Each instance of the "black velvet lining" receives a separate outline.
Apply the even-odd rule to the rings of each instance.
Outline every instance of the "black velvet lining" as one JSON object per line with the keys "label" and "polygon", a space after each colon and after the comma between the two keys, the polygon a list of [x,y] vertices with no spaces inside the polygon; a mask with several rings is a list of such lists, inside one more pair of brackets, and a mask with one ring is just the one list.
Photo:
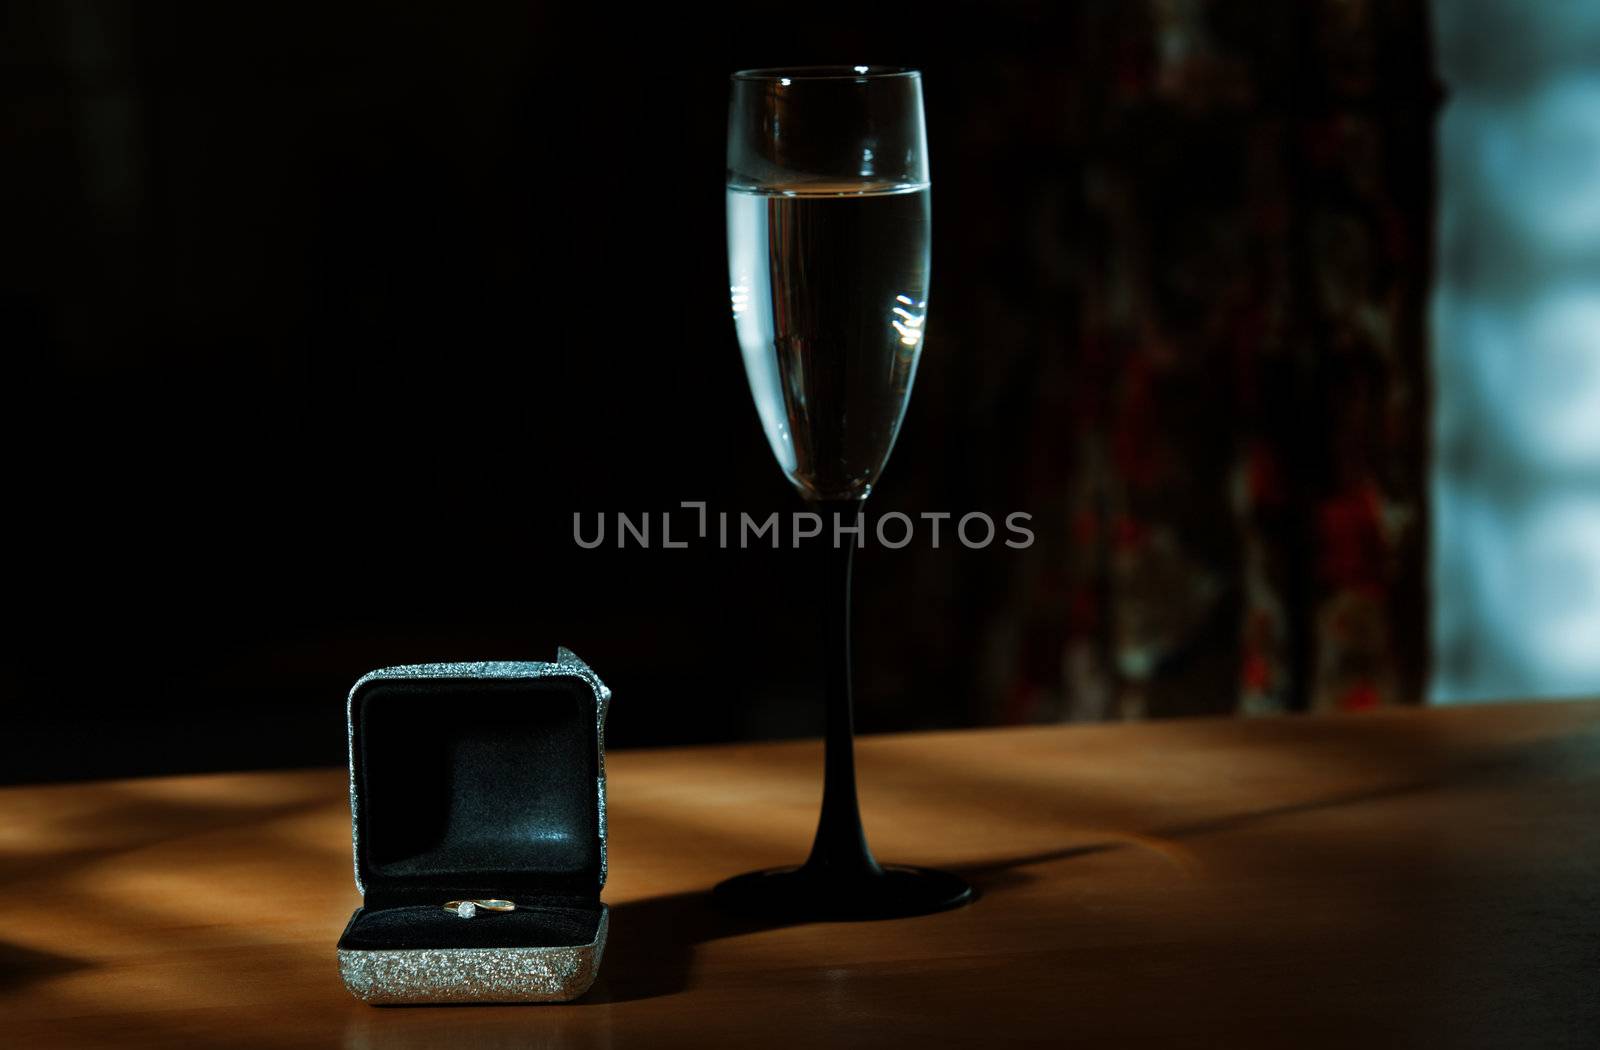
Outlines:
{"label": "black velvet lining", "polygon": [[595,939],[602,909],[598,901],[573,902],[565,904],[547,903],[506,913],[481,913],[468,920],[444,910],[440,904],[377,909],[363,908],[355,914],[337,945],[343,950],[391,950],[461,948],[559,947],[589,944]]}
{"label": "black velvet lining", "polygon": [[[450,916],[437,907],[448,899],[498,897],[516,900],[567,897],[598,900],[600,864],[596,700],[586,681],[573,675],[523,680],[468,679],[374,680],[357,693],[353,707],[359,865],[374,923],[381,910],[400,905],[433,905],[440,916],[466,927],[477,923]],[[491,919],[526,925],[512,913]]]}

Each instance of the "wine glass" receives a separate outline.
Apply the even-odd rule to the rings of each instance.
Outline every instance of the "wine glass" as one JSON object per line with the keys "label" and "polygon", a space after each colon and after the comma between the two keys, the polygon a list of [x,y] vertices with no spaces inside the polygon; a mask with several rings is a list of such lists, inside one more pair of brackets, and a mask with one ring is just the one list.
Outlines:
{"label": "wine glass", "polygon": [[822,585],[831,591],[823,619],[826,717],[824,791],[820,818],[810,857],[799,867],[745,874],[717,886],[718,900],[741,910],[793,918],[866,919],[922,914],[966,903],[974,892],[954,874],[879,864],[868,847],[859,814],[854,770],[850,654],[850,578],[857,533],[836,543],[835,516],[859,525],[860,505],[874,486],[895,442],[916,372],[923,339],[929,272],[930,192],[920,72],[872,65],[748,70],[732,75],[726,194],[730,281],[735,328],[755,404],[773,454],[799,493],[824,520]]}

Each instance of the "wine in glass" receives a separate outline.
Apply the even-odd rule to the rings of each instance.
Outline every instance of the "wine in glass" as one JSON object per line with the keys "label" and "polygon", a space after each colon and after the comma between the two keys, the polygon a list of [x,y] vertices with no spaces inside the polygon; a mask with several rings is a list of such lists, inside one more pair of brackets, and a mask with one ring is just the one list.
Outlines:
{"label": "wine in glass", "polygon": [[742,910],[795,918],[864,919],[922,914],[966,903],[973,891],[955,875],[926,869],[879,864],[868,847],[859,814],[854,771],[850,654],[850,574],[858,534],[835,531],[835,515],[852,525],[892,451],[914,380],[924,337],[929,273],[930,193],[920,74],[914,70],[867,66],[747,70],[732,76],[726,194],[730,284],[736,334],[758,414],[777,462],[805,500],[823,516],[827,566],[820,579],[832,599],[823,623],[826,684],[825,778],[822,811],[810,856],[802,866],[737,876],[716,888],[719,900]]}

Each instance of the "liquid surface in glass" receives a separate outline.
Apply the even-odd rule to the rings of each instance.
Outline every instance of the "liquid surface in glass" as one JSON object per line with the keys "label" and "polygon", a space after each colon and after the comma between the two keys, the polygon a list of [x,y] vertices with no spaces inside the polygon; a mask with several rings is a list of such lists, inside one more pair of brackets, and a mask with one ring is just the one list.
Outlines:
{"label": "liquid surface in glass", "polygon": [[864,498],[876,481],[894,445],[917,368],[925,326],[930,236],[930,195],[928,185],[807,184],[758,190],[727,189],[727,210],[731,295],[736,331],[757,410],[778,463],[803,496],[812,499]]}

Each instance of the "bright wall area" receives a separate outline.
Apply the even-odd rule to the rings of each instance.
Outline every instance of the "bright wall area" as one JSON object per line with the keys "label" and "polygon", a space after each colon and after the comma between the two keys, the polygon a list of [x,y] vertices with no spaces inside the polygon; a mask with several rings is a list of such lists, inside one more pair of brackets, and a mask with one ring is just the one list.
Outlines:
{"label": "bright wall area", "polygon": [[1554,0],[1454,0],[1434,5],[1437,59],[1447,94],[1439,129],[1437,276],[1431,319],[1435,384],[1432,577],[1433,670],[1430,697],[1437,704],[1499,698],[1600,694],[1600,4]]}

